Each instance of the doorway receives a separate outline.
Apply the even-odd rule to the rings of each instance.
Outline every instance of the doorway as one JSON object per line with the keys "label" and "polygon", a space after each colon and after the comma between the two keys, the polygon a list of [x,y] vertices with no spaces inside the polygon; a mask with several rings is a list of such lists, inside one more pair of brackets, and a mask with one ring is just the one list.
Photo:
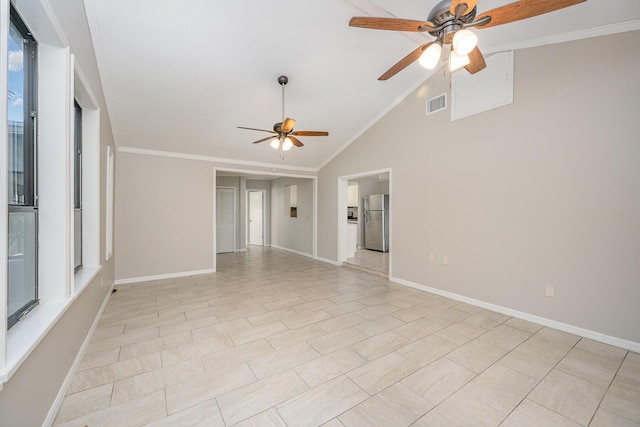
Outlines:
{"label": "doorway", "polygon": [[249,244],[251,245],[264,246],[264,193],[261,191],[249,191]]}
{"label": "doorway", "polygon": [[[346,176],[338,177],[338,262],[344,265],[365,271],[385,277],[392,277],[391,253],[392,249],[392,237],[391,169],[383,169]],[[373,196],[385,201],[384,208],[380,208],[384,213],[384,221],[377,234],[384,235],[382,247],[375,251],[377,245],[370,245],[366,243],[367,234],[371,234],[371,230],[367,233],[367,219],[373,212],[368,212],[363,201],[365,197],[369,200]],[[354,190],[357,186],[358,194],[354,198]],[[383,198],[379,195],[388,195]]]}
{"label": "doorway", "polygon": [[236,199],[235,188],[231,187],[216,187],[216,253],[220,253],[235,252],[236,221],[235,200]]}

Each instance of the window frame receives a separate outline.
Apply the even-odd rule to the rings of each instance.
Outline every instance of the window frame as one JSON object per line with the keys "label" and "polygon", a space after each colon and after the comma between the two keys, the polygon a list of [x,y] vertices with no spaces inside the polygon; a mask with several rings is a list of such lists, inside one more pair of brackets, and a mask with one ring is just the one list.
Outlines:
{"label": "window frame", "polygon": [[[74,189],[73,193],[74,199],[73,209],[74,219],[74,238],[73,245],[74,273],[77,273],[83,266],[83,220],[82,197],[83,187],[82,183],[83,179],[82,156],[83,129],[82,122],[83,118],[82,109],[78,101],[74,99],[74,127],[73,159]],[[77,214],[79,214],[79,227],[75,223]],[[79,263],[75,257],[75,253],[79,253]]]}
{"label": "window frame", "polygon": [[24,116],[23,129],[23,174],[24,200],[20,203],[14,203],[13,197],[8,198],[7,208],[9,214],[23,212],[33,212],[35,217],[35,244],[34,298],[13,313],[7,312],[7,330],[10,329],[39,304],[39,274],[38,215],[37,178],[37,126],[38,96],[37,92],[38,76],[38,55],[37,42],[17,11],[11,3],[10,8],[10,26],[13,25],[19,32],[25,42],[23,46],[23,65],[25,80],[24,84],[23,111]]}

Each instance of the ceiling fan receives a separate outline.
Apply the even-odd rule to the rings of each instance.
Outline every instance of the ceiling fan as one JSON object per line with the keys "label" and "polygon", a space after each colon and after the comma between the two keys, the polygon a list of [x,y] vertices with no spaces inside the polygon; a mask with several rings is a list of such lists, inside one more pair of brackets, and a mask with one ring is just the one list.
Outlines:
{"label": "ceiling fan", "polygon": [[282,148],[283,151],[288,151],[292,146],[301,147],[304,145],[296,136],[329,136],[328,132],[320,131],[293,131],[296,121],[291,118],[285,118],[285,86],[288,82],[288,76],[279,76],[277,81],[282,86],[282,121],[274,124],[272,130],[259,129],[239,126],[237,128],[271,133],[276,136],[270,136],[253,142],[254,144],[266,141],[270,139],[272,140],[270,144],[274,149]]}
{"label": "ceiling fan", "polygon": [[486,64],[482,54],[477,46],[477,36],[466,28],[473,27],[482,29],[513,22],[551,12],[584,2],[587,0],[520,0],[477,15],[476,0],[442,0],[432,9],[425,21],[392,18],[360,17],[353,17],[348,24],[353,27],[410,32],[426,32],[437,39],[423,44],[402,59],[380,76],[378,80],[387,80],[417,60],[427,69],[434,69],[442,56],[443,46],[451,44],[449,62],[451,72],[464,67],[471,75],[485,68]]}

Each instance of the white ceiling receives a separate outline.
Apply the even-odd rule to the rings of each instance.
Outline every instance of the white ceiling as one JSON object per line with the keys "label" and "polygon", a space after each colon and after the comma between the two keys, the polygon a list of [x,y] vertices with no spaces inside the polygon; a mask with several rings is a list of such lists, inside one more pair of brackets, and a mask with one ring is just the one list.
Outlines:
{"label": "white ceiling", "polygon": [[[109,114],[117,146],[179,153],[302,168],[317,169],[430,75],[416,63],[387,81],[381,82],[376,79],[393,64],[417,47],[423,35],[414,33],[412,39],[399,32],[370,30],[348,27],[351,16],[384,16],[385,12],[403,18],[424,20],[438,0],[358,0],[231,0],[227,1],[195,0],[85,0]],[[486,53],[637,28],[640,15],[640,0],[589,0],[577,6],[515,23],[478,31],[480,48]],[[276,78],[283,74],[289,77],[286,93],[286,116],[297,120],[296,130],[329,131],[329,137],[300,137],[306,146],[281,154],[266,143],[250,144],[268,134],[236,128],[242,126],[269,129],[281,119],[281,90]],[[506,0],[479,0],[478,10],[482,12],[510,2]]]}

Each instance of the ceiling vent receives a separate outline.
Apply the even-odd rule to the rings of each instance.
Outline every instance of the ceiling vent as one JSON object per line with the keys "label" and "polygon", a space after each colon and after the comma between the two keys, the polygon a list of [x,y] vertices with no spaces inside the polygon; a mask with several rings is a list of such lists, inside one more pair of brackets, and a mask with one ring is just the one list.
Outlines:
{"label": "ceiling vent", "polygon": [[444,93],[427,101],[426,106],[426,114],[427,116],[436,112],[447,108],[447,95],[448,94]]}

